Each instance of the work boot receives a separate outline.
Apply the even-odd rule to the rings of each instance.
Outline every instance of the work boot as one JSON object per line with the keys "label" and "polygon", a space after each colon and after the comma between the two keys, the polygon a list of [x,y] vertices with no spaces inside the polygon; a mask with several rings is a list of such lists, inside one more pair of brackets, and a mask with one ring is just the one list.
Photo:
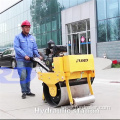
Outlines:
{"label": "work boot", "polygon": [[26,99],[26,94],[24,92],[22,95],[22,99]]}
{"label": "work boot", "polygon": [[36,95],[32,93],[28,93],[25,95],[33,97]]}

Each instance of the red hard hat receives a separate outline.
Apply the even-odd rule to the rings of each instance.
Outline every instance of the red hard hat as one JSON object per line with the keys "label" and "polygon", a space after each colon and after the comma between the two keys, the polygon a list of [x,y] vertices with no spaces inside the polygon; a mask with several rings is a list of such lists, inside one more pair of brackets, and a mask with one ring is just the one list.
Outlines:
{"label": "red hard hat", "polygon": [[27,20],[25,21],[23,21],[21,25],[21,27],[24,26],[31,26],[30,22]]}

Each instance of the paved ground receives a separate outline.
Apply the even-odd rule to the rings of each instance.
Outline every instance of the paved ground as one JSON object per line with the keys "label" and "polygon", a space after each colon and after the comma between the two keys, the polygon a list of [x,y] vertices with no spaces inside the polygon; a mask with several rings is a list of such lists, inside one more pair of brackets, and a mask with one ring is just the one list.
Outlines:
{"label": "paved ground", "polygon": [[94,93],[96,98],[96,102],[90,106],[88,106],[81,108],[76,109],[72,109],[68,106],[60,108],[56,108],[56,109],[49,106],[48,105],[48,104],[43,102],[42,99],[42,84],[37,78],[37,76],[34,70],[32,74],[33,78],[31,85],[32,92],[36,93],[36,97],[32,98],[28,97],[27,98],[26,100],[22,100],[21,97],[18,75],[16,70],[6,69],[1,69],[0,72],[0,118],[3,119],[23,119],[21,118],[28,119],[64,119],[105,119],[120,118],[120,81],[119,77],[120,73],[120,69],[114,69],[104,70],[96,73],[96,78],[94,83],[93,86]]}

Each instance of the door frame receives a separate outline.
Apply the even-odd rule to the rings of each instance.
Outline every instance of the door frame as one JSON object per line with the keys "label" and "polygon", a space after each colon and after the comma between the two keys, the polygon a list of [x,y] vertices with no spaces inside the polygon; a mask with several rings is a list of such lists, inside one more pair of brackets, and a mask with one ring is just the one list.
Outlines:
{"label": "door frame", "polygon": [[[81,48],[81,34],[86,34],[85,38],[86,36],[86,41],[87,45],[86,43],[87,51],[87,55],[89,53],[88,48],[88,41],[89,43],[88,38],[88,33],[87,32],[89,31],[81,31],[83,32],[78,32],[71,34],[71,54],[74,54],[74,49],[73,51],[74,48],[73,35],[77,35],[79,40],[79,53],[81,53],[82,55]],[[90,44],[91,44],[91,43],[90,42]],[[68,47],[68,49],[69,49],[69,48]]]}
{"label": "door frame", "polygon": [[[86,42],[88,43],[88,37],[87,32],[85,31],[81,32],[78,33],[79,39],[79,53],[83,54],[82,53],[81,48],[81,37],[82,35],[80,34],[86,34],[85,39],[86,37]],[[87,51],[87,55],[88,53],[88,44],[87,44],[86,43]]]}

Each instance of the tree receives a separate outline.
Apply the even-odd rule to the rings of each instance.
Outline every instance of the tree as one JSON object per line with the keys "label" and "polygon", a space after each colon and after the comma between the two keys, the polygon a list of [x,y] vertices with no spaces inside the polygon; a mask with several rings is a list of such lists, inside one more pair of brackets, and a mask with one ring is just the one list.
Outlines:
{"label": "tree", "polygon": [[[44,32],[45,33],[47,32],[46,27],[47,23],[50,23],[52,27],[52,21],[57,21],[56,22],[57,28],[58,29],[61,24],[61,21],[60,23],[58,17],[54,17],[54,20],[51,18],[51,16],[56,14],[56,16],[58,12],[59,14],[63,8],[60,3],[56,0],[32,0],[32,3],[30,7],[30,11],[32,19],[33,25],[34,28],[36,29],[37,26],[41,26],[39,27],[42,28],[44,27],[45,31]],[[32,32],[35,34],[36,34],[35,30]],[[40,29],[43,33],[43,29]],[[59,39],[59,34],[57,35],[58,37]],[[51,30],[52,32],[52,29]]]}

